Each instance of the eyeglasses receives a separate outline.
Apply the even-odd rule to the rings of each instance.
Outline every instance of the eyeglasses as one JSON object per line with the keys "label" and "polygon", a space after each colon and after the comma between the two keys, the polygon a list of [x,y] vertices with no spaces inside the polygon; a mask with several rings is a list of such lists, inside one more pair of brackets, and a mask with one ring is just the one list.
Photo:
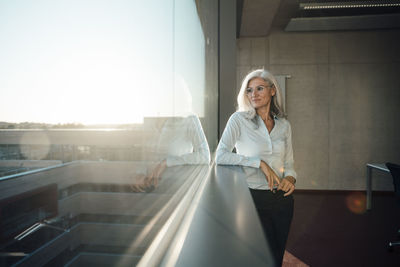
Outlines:
{"label": "eyeglasses", "polygon": [[246,88],[245,93],[246,91],[246,95],[252,95],[254,91],[256,91],[259,93],[261,93],[265,92],[267,88],[271,88],[274,86],[272,85],[266,86],[260,85],[256,87],[255,90],[254,89],[249,87],[250,88]]}

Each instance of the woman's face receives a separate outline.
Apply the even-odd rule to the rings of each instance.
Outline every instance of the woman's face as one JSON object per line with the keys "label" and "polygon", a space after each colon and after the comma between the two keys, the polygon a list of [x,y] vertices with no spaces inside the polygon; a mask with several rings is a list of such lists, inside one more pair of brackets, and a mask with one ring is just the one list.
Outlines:
{"label": "woman's face", "polygon": [[273,85],[261,78],[257,77],[249,81],[246,91],[246,94],[253,108],[257,109],[259,108],[268,106],[271,101],[272,97],[276,94],[275,88]]}

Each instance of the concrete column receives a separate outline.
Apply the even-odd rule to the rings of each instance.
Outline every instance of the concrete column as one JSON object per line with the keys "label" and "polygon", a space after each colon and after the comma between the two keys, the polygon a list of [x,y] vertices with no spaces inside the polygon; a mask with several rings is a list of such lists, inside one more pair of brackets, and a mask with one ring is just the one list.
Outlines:
{"label": "concrete column", "polygon": [[235,111],[236,105],[236,0],[220,0],[219,15],[219,137],[220,137],[231,114]]}

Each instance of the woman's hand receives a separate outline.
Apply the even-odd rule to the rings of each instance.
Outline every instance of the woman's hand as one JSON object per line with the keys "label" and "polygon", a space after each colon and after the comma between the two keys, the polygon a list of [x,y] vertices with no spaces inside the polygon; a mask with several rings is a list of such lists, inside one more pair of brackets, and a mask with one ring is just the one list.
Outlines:
{"label": "woman's hand", "polygon": [[164,171],[166,167],[166,160],[163,160],[154,166],[148,175],[140,175],[136,176],[136,181],[138,181],[134,184],[130,186],[134,192],[149,192],[153,190],[154,190],[154,188],[158,186],[158,182],[161,178],[162,174]]}
{"label": "woman's hand", "polygon": [[166,168],[166,160],[162,160],[164,161],[159,162],[152,170],[149,175],[147,181],[146,181],[148,186],[152,186],[151,185],[155,187],[158,185],[158,182],[161,178],[162,174]]}
{"label": "woman's hand", "polygon": [[281,190],[285,192],[284,196],[288,196],[288,195],[292,194],[295,189],[295,178],[291,176],[286,176],[288,177],[283,178],[280,183],[277,189],[277,190]]}
{"label": "woman's hand", "polygon": [[130,185],[133,192],[145,192],[146,190],[145,182],[147,177],[144,174],[141,174],[137,175],[133,176],[135,177],[131,177],[131,179],[134,179],[134,183]]}
{"label": "woman's hand", "polygon": [[274,189],[275,185],[280,185],[280,181],[281,182],[279,178],[273,170],[263,161],[260,162],[260,167],[263,172],[265,175],[269,186],[271,191]]}

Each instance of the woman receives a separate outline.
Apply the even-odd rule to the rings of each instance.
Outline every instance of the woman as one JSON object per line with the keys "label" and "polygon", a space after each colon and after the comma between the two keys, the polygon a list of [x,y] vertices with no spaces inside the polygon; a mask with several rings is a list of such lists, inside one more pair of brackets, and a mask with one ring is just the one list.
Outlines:
{"label": "woman", "polygon": [[[282,107],[281,93],[278,83],[272,74],[265,70],[261,69],[250,72],[244,79],[237,98],[239,110],[230,117],[217,148],[216,164],[239,165],[253,168],[244,168],[247,175],[247,181],[269,245],[275,258],[276,265],[281,266],[286,243],[293,214],[293,199],[292,194],[295,188],[296,174],[293,168],[293,154],[291,138],[291,128]],[[231,153],[235,146],[237,153]]]}
{"label": "woman", "polygon": [[197,115],[192,114],[186,117],[178,117],[168,118],[163,125],[160,135],[158,139],[157,150],[158,163],[150,167],[147,174],[140,174],[135,177],[137,182],[131,186],[132,190],[135,192],[149,192],[153,190],[157,187],[163,173],[167,167],[182,165],[191,165],[210,164],[210,153],[208,143],[199,119]]}

